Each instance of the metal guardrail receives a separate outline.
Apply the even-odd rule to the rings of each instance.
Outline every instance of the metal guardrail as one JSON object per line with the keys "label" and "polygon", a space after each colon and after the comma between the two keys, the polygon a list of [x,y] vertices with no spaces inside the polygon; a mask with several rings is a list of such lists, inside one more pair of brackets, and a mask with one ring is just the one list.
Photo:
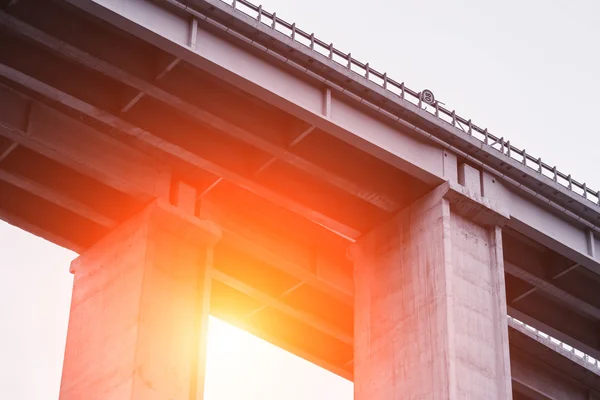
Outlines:
{"label": "metal guardrail", "polygon": [[557,352],[571,355],[575,360],[579,359],[581,365],[582,365],[595,373],[600,375],[600,360],[597,359],[551,336],[529,325],[524,323],[513,317],[507,315],[509,326],[510,326],[531,337]]}
{"label": "metal guardrail", "polygon": [[512,159],[524,165],[586,199],[596,205],[600,205],[600,191],[595,191],[587,187],[586,183],[582,183],[572,178],[570,174],[566,174],[557,170],[556,166],[552,166],[527,153],[525,149],[519,149],[503,137],[499,137],[473,123],[471,119],[467,119],[457,115],[455,110],[450,110],[442,106],[439,101],[423,96],[427,91],[415,91],[405,86],[404,82],[399,82],[391,78],[387,74],[376,70],[367,63],[359,61],[352,57],[351,53],[345,53],[339,50],[331,43],[327,43],[315,37],[314,33],[309,33],[298,28],[295,23],[290,23],[278,17],[275,12],[269,12],[264,10],[261,5],[257,6],[246,0],[219,0],[224,3],[278,32],[345,67],[373,83],[426,111],[445,122],[459,129]]}

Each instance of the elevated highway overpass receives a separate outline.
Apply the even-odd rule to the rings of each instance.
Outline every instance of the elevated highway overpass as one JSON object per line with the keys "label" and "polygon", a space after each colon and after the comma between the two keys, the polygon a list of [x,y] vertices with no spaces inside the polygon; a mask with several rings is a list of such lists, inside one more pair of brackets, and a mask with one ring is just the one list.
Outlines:
{"label": "elevated highway overpass", "polygon": [[[166,260],[192,257],[169,238],[139,238],[146,226],[177,224],[186,242],[196,239],[206,251],[207,278],[185,275],[203,282],[203,290],[188,288],[190,299],[201,292],[202,322],[209,312],[346,378],[360,380],[356,399],[408,394],[411,368],[418,369],[407,346],[415,346],[434,366],[438,357],[457,369],[469,364],[486,378],[472,378],[467,389],[456,382],[461,373],[422,367],[450,389],[449,399],[466,389],[468,398],[478,398],[482,386],[487,398],[588,399],[598,396],[600,299],[600,193],[437,102],[424,91],[416,91],[259,7],[243,1],[2,0],[0,7],[0,218],[83,255],[71,266],[76,278],[61,398],[76,398],[81,391],[107,397],[102,383],[111,368],[127,369],[99,344],[122,334],[120,325],[105,333],[119,307],[131,300],[110,284],[134,278],[120,277],[129,262],[120,244],[165,240],[154,251]],[[435,321],[418,331],[391,329],[403,324],[405,303],[432,303],[441,283],[422,271],[441,271],[445,316],[417,308],[418,320]],[[177,393],[201,392],[202,355],[192,358],[192,383]],[[151,314],[157,305],[134,304],[135,312],[165,322],[166,316]],[[140,388],[174,386],[167,378],[144,378]],[[380,242],[399,251],[391,260],[378,258]],[[462,294],[464,281],[483,291],[480,297]],[[138,327],[155,344],[157,327]],[[434,202],[441,212],[420,225]],[[393,280],[409,281],[419,275],[412,288],[399,288]],[[139,279],[150,298],[158,286]],[[468,341],[456,323],[476,332]],[[518,320],[551,336],[567,346],[523,326]],[[495,351],[497,360],[487,360],[486,345]],[[386,378],[369,376],[380,366]],[[388,355],[371,357],[381,345]],[[79,350],[89,337],[90,354]],[[103,278],[96,268],[115,272]],[[201,332],[202,324],[183,328]],[[419,251],[402,256],[414,244]],[[132,349],[147,349],[134,340]],[[117,350],[121,361],[128,349]],[[439,332],[436,323],[450,324]],[[424,251],[442,255],[419,256]]]}

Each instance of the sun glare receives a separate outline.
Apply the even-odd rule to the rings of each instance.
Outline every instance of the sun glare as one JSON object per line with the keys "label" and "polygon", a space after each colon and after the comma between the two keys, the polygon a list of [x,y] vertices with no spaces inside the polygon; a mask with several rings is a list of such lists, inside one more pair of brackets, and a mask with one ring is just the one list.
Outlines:
{"label": "sun glare", "polygon": [[259,400],[283,399],[290,400],[327,399],[332,398],[341,399],[352,399],[353,387],[352,383],[257,337],[214,317],[210,317],[209,324],[207,359],[207,370],[204,400]]}
{"label": "sun glare", "polygon": [[236,327],[214,317],[210,317],[209,324],[208,343],[210,347],[209,351],[215,355],[219,355],[219,359],[225,356],[234,356],[244,351],[243,343],[250,338],[245,337],[248,333]]}

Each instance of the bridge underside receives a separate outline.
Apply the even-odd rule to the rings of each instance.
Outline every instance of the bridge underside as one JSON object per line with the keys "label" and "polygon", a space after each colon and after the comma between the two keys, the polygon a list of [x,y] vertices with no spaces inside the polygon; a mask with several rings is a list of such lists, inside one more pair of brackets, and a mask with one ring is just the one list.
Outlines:
{"label": "bridge underside", "polygon": [[[195,189],[195,214],[214,220],[223,228],[223,238],[216,246],[210,308],[211,313],[350,380],[353,375],[353,268],[345,253],[349,245],[434,189],[440,182],[418,177],[362,151],[339,138],[163,50],[63,2],[40,0],[0,1],[0,181],[0,218],[76,252],[84,251],[158,197],[178,198],[173,181]],[[599,359],[600,276],[511,228],[503,231],[508,313]],[[586,398],[589,389],[600,390],[600,379],[578,360],[566,357],[515,327],[509,329],[514,399],[560,398],[561,392]],[[323,89],[325,114],[328,93]]]}

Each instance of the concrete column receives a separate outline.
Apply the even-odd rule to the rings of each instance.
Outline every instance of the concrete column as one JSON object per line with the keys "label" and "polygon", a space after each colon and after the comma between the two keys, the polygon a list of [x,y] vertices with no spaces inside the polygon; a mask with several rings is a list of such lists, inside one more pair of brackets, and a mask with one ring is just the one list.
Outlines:
{"label": "concrete column", "polygon": [[478,185],[472,169],[461,169],[459,183],[447,182],[359,240],[350,250],[355,270],[355,337],[354,380],[356,400],[422,399],[427,400],[467,399],[474,400],[512,399],[501,234],[500,226],[509,215],[485,200],[471,184]]}
{"label": "concrete column", "polygon": [[205,354],[210,292],[210,273],[213,247],[220,236],[220,230],[213,224],[199,219],[181,209],[158,200],[118,228],[85,252],[72,263],[72,271],[75,276],[60,396],[60,400],[102,399],[186,400],[203,398]]}

